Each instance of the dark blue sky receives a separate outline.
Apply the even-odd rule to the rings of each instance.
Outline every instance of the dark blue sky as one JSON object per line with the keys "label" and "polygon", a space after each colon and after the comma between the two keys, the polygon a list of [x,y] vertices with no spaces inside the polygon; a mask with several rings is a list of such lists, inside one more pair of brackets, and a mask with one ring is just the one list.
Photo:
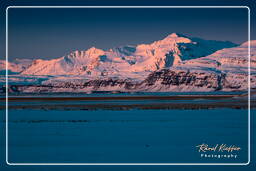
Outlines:
{"label": "dark blue sky", "polygon": [[246,8],[242,9],[215,9],[210,8],[206,9],[151,9],[92,9],[84,8],[74,9],[67,8],[63,9],[35,8],[37,9],[27,8],[12,8],[8,10],[9,18],[9,55],[10,59],[15,58],[46,58],[46,59],[59,57],[74,50],[84,50],[93,46],[107,50],[108,49],[117,46],[129,44],[149,43],[155,40],[161,39],[173,32],[177,32],[194,37],[199,37],[207,39],[222,40],[228,40],[237,43],[241,43],[247,40],[247,20],[248,14]]}
{"label": "dark blue sky", "polygon": [[[117,46],[128,44],[150,43],[150,42],[161,39],[173,32],[177,32],[194,37],[200,37],[205,39],[228,40],[237,43],[241,43],[247,40],[247,9],[142,9],[57,9],[10,9],[9,14],[9,59],[20,58],[41,58],[48,59],[62,56],[74,50],[85,50],[92,46],[104,49],[108,49]],[[127,1],[113,0],[46,0],[6,0],[0,2],[0,42],[0,58],[5,58],[5,10],[7,6],[33,5],[36,6],[44,5],[48,6],[60,5],[64,6],[69,5],[82,5],[86,6],[91,5],[100,5],[104,6],[109,5],[127,5],[150,6],[154,5],[159,6],[194,6],[198,5],[211,6],[249,6],[251,9],[251,39],[256,39],[256,35],[253,29],[256,23],[255,3],[253,1],[243,0],[174,0],[170,1],[164,0],[131,0]]]}

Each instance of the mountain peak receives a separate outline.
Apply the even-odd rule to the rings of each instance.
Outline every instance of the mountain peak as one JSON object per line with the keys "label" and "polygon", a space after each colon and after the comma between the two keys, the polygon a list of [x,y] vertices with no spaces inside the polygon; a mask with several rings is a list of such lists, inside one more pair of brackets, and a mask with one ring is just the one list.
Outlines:
{"label": "mountain peak", "polygon": [[188,37],[184,35],[179,33],[173,33],[169,34],[166,38],[174,38],[183,37],[187,38]]}
{"label": "mountain peak", "polygon": [[180,36],[176,33],[171,33],[173,34],[168,35],[168,37],[175,37],[173,38],[178,37]]}
{"label": "mountain peak", "polygon": [[95,51],[97,48],[93,46],[86,51]]}
{"label": "mountain peak", "polygon": [[89,48],[86,52],[88,54],[99,54],[104,53],[104,51],[100,49],[93,47]]}
{"label": "mountain peak", "polygon": [[86,58],[90,57],[88,58],[94,57],[92,58],[97,57],[104,54],[104,51],[100,49],[93,47],[89,48],[89,49],[85,51],[81,51],[77,50],[72,52],[65,57],[70,58]]}
{"label": "mountain peak", "polygon": [[179,33],[173,33],[171,34],[170,34],[162,40],[159,42],[166,43],[190,43],[193,41],[186,36]]}
{"label": "mountain peak", "polygon": [[251,40],[246,42],[245,42],[240,45],[243,46],[249,46],[249,43],[251,47],[256,47],[256,40]]}

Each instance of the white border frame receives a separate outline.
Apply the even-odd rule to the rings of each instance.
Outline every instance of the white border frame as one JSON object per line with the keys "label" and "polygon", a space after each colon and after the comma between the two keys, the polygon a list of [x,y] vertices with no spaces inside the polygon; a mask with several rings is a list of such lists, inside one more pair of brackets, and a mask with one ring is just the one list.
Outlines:
{"label": "white border frame", "polygon": [[246,8],[248,11],[248,59],[249,57],[248,64],[248,162],[244,163],[10,163],[8,160],[8,91],[6,91],[6,161],[7,165],[245,165],[249,165],[251,156],[250,155],[251,146],[250,145],[251,140],[250,119],[251,115],[250,108],[250,74],[251,76],[250,67],[250,13],[250,8],[247,6],[8,6],[6,9],[6,62],[7,60],[6,67],[6,88],[8,88],[8,10],[12,8]]}

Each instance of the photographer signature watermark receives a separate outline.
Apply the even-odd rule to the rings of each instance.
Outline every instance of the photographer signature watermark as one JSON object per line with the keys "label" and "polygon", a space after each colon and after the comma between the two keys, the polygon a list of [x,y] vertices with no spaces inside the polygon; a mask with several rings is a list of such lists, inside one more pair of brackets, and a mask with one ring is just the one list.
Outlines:
{"label": "photographer signature watermark", "polygon": [[238,156],[237,152],[241,150],[241,147],[234,145],[221,144],[217,144],[212,146],[210,146],[207,144],[204,143],[196,146],[200,154],[201,158],[235,158],[235,159],[239,157]]}

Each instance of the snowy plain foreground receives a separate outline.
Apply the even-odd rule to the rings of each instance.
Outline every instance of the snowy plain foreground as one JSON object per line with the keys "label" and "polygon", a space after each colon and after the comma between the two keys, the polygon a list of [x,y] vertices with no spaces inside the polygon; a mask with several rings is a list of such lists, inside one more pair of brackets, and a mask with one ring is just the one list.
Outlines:
{"label": "snowy plain foreground", "polygon": [[[58,162],[65,163],[171,163],[182,163],[186,162],[209,163],[213,162],[222,163],[230,163],[247,162],[247,120],[247,110],[227,109],[198,110],[140,110],[118,111],[105,110],[91,111],[36,110],[10,110],[9,115],[9,162],[26,163],[54,163]],[[231,153],[239,156],[236,158],[202,158],[196,146],[203,143],[214,145],[224,143],[228,145],[235,145],[241,147],[241,151]]]}

